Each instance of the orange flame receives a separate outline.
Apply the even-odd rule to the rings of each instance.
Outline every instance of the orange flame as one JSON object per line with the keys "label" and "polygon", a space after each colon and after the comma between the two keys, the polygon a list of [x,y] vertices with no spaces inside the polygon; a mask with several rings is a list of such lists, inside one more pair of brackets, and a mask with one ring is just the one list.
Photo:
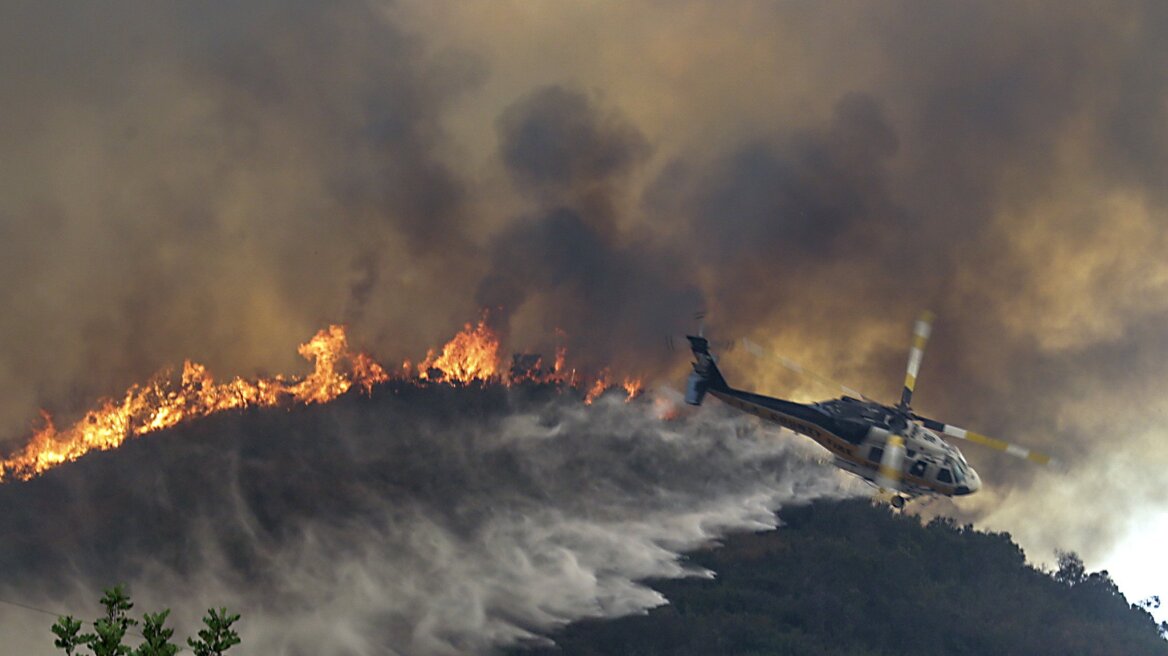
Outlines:
{"label": "orange flame", "polygon": [[605,372],[602,372],[601,376],[597,378],[589,388],[585,396],[584,401],[585,404],[591,404],[609,388],[606,378]]}
{"label": "orange flame", "polygon": [[639,378],[626,377],[621,384],[627,395],[626,400],[631,400],[639,396],[643,391],[643,381]]}
{"label": "orange flame", "polygon": [[[408,359],[403,362],[399,375],[393,376],[367,354],[350,352],[344,326],[331,325],[297,348],[300,355],[314,363],[314,370],[302,378],[277,376],[252,380],[237,378],[218,384],[203,365],[186,360],[177,383],[167,371],[159,374],[143,385],[132,385],[120,400],[104,399],[69,428],[58,430],[50,414],[42,410],[44,423],[23,448],[7,459],[0,459],[0,484],[10,480],[27,480],[55,466],[78,459],[89,451],[114,449],[130,438],[171,427],[186,421],[232,409],[327,403],[356,387],[371,395],[375,386],[395,378],[421,384],[432,382],[466,384],[476,381],[515,384],[526,382],[555,385],[573,389],[589,380],[566,366],[566,347],[557,347],[553,368],[545,372],[542,358],[530,362],[530,370],[504,378],[500,372],[500,344],[498,336],[487,324],[485,313],[476,326],[468,324],[443,346],[440,356],[431,350],[415,370]],[[626,378],[618,385],[611,382],[609,369],[603,369],[587,387],[584,403],[590,404],[607,390],[622,386],[629,401],[641,394],[643,386],[639,378]]]}
{"label": "orange flame", "polygon": [[682,416],[682,407],[674,401],[664,396],[656,396],[652,402],[654,413],[661,421],[674,421],[678,419]]}
{"label": "orange flame", "polygon": [[[434,378],[444,379],[448,382],[467,383],[474,381],[488,381],[497,375],[500,362],[499,354],[500,346],[498,336],[486,323],[485,315],[474,328],[468,323],[464,325],[464,330],[456,334],[444,347],[440,356],[435,357],[433,350],[429,351],[424,361],[418,365],[418,377],[424,380]],[[442,375],[431,375],[433,370],[438,370]]]}
{"label": "orange flame", "polygon": [[564,369],[566,360],[566,347],[562,346],[557,347],[554,363],[553,372],[558,377]]}
{"label": "orange flame", "polygon": [[120,402],[107,398],[68,429],[59,432],[48,412],[41,411],[46,424],[34,434],[26,446],[11,457],[0,461],[0,483],[10,478],[27,480],[58,464],[75,460],[90,451],[115,449],[128,438],[171,427],[188,420],[226,410],[255,406],[275,406],[286,400],[306,404],[327,402],[348,391],[355,382],[368,392],[376,384],[388,379],[387,372],[367,355],[349,351],[344,327],[334,325],[319,332],[308,342],[299,346],[299,354],[314,363],[314,371],[301,379],[287,382],[280,376],[252,381],[237,378],[225,383],[216,383],[204,365],[185,360],[178,386],[165,372],[144,385],[131,385]]}
{"label": "orange flame", "polygon": [[605,392],[618,387],[623,388],[626,393],[626,402],[630,401],[642,394],[643,384],[640,378],[625,377],[619,385],[613,383],[609,380],[610,374],[609,370],[604,368],[590,386],[584,398],[585,404],[591,404]]}

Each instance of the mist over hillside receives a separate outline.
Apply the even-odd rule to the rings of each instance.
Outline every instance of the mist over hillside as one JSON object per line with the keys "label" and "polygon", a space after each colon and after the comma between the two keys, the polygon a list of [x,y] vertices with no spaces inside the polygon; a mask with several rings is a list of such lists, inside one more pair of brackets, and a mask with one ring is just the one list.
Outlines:
{"label": "mist over hillside", "polygon": [[[576,393],[553,386],[424,386],[398,381],[376,388],[371,399],[354,392],[328,404],[227,412],[129,441],[114,451],[93,453],[29,481],[0,484],[0,598],[86,618],[97,617],[100,588],[125,581],[139,610],[173,608],[179,635],[190,635],[205,608],[224,605],[240,613],[243,654],[474,654],[539,636],[580,618],[622,616],[665,603],[665,598],[640,580],[705,574],[678,556],[727,532],[774,527],[773,509],[798,501],[855,493],[848,478],[806,456],[808,450],[751,420],[713,408],[669,420],[660,411],[680,399],[645,397],[630,403],[614,392],[587,406]],[[0,617],[0,631],[13,654],[54,655],[49,617],[6,610]]]}
{"label": "mist over hillside", "polygon": [[1026,564],[1023,552],[1007,533],[982,532],[940,517],[923,525],[917,518],[862,499],[817,502],[780,509],[781,528],[774,531],[733,535],[720,547],[691,553],[686,563],[717,572],[713,579],[656,580],[650,583],[671,602],[634,617],[581,622],[553,635],[556,647],[508,650],[512,656],[582,656],[621,654],[688,656],[766,654],[845,654],[874,656],[952,654],[1168,655],[1168,623],[1158,626],[1144,608],[1129,603],[1105,572],[1088,573],[1073,556],[1065,556],[1057,571],[1043,572]]}

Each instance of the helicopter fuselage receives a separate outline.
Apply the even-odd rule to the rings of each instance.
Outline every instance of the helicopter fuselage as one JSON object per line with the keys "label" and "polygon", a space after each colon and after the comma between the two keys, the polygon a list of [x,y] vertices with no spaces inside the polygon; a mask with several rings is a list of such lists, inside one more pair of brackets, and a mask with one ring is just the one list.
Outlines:
{"label": "helicopter fuselage", "polygon": [[936,494],[947,496],[968,495],[980,489],[980,478],[957,448],[942,440],[936,433],[908,419],[897,409],[874,402],[847,397],[811,404],[804,404],[726,387],[722,389],[709,389],[709,394],[731,406],[810,438],[833,454],[836,466],[873,483],[877,481],[882,457],[890,436],[898,434],[904,441],[905,456],[901,491],[907,495]]}

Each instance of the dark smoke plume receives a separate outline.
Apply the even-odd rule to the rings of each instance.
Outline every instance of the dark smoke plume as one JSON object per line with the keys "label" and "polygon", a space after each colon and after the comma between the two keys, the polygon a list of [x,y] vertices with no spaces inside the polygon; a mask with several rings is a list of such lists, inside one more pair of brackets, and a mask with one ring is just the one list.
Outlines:
{"label": "dark smoke plume", "polygon": [[[225,374],[291,370],[296,364],[294,344],[330,321],[350,320],[364,336],[390,332],[409,355],[424,351],[452,324],[445,315],[403,313],[451,286],[430,268],[458,277],[470,259],[464,233],[466,186],[437,152],[444,139],[439,122],[444,108],[482,79],[483,66],[475,57],[459,51],[430,52],[418,38],[399,29],[379,8],[364,2],[249,2],[165,7],[133,0],[117,0],[98,9],[74,2],[51,8],[21,1],[8,6],[0,23],[0,94],[9,99],[0,128],[0,210],[1,334],[22,347],[0,352],[0,439],[10,441],[26,430],[37,406],[77,413],[100,395],[110,394],[190,356]],[[475,312],[469,302],[460,319]]]}
{"label": "dark smoke plume", "polygon": [[592,367],[612,366],[642,375],[672,368],[645,355],[659,353],[664,335],[676,331],[703,302],[692,273],[678,267],[684,256],[633,232],[622,231],[615,214],[622,187],[649,152],[643,135],[616,111],[602,107],[582,93],[551,85],[536,91],[505,109],[498,121],[500,158],[518,189],[531,198],[536,208],[533,215],[517,217],[494,237],[489,246],[490,268],[478,285],[476,299],[481,305],[498,310],[496,319],[507,328],[513,315],[534,305],[540,323],[528,332],[545,335],[564,330],[568,349]]}
{"label": "dark smoke plume", "polygon": [[[141,609],[172,605],[185,630],[210,605],[226,605],[243,614],[244,653],[295,654],[471,654],[536,636],[576,618],[627,615],[666,601],[636,581],[646,577],[701,575],[679,564],[677,554],[732,530],[773,527],[772,510],[784,503],[842,493],[842,479],[759,425],[710,409],[673,422],[657,418],[653,402],[604,397],[591,407],[551,389],[486,387],[420,389],[405,384],[379,390],[375,398],[347,397],[327,406],[223,415],[134,441],[113,452],[97,453],[26,483],[0,485],[0,598],[91,616],[99,587],[126,580]],[[30,655],[52,654],[48,618],[5,613],[0,625],[7,643]]]}
{"label": "dark smoke plume", "polygon": [[501,159],[517,184],[525,190],[560,200],[582,196],[619,181],[648,156],[648,145],[643,136],[626,118],[611,110],[606,113],[582,93],[557,86],[540,88],[505,110],[497,121],[501,144]]}
{"label": "dark smoke plume", "polygon": [[[780,3],[687,1],[682,12],[667,4],[461,3],[249,0],[227,4],[13,0],[0,18],[0,309],[0,444],[17,447],[43,406],[67,424],[94,402],[189,356],[223,376],[298,371],[294,345],[329,322],[349,320],[354,341],[387,361],[420,357],[488,306],[509,350],[551,351],[558,339],[580,363],[680,382],[685,360],[662,349],[665,334],[693,328],[691,313],[709,309],[707,328],[719,339],[749,337],[883,400],[897,398],[911,321],[925,307],[940,317],[920,375],[918,411],[1053,453],[1071,466],[1064,477],[973,448],[965,451],[988,485],[951,511],[984,527],[1012,531],[1033,558],[1050,561],[1055,547],[1078,549],[1091,564],[1163,511],[1164,407],[1156,397],[1168,370],[1168,184],[1168,6],[1156,0],[1119,0],[1109,3]],[[761,391],[823,398],[836,390],[810,390],[728,353],[732,382]]]}

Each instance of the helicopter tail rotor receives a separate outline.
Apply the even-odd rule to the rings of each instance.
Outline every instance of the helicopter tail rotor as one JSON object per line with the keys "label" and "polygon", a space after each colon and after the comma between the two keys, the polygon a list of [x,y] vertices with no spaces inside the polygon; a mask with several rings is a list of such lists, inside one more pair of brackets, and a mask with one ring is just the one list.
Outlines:
{"label": "helicopter tail rotor", "polygon": [[926,309],[913,327],[913,339],[912,348],[908,353],[908,368],[904,376],[904,388],[900,394],[900,403],[898,407],[902,410],[907,410],[912,401],[913,389],[917,384],[917,375],[921,370],[921,359],[925,357],[925,345],[929,340],[929,335],[933,330],[933,320],[934,314]]}

